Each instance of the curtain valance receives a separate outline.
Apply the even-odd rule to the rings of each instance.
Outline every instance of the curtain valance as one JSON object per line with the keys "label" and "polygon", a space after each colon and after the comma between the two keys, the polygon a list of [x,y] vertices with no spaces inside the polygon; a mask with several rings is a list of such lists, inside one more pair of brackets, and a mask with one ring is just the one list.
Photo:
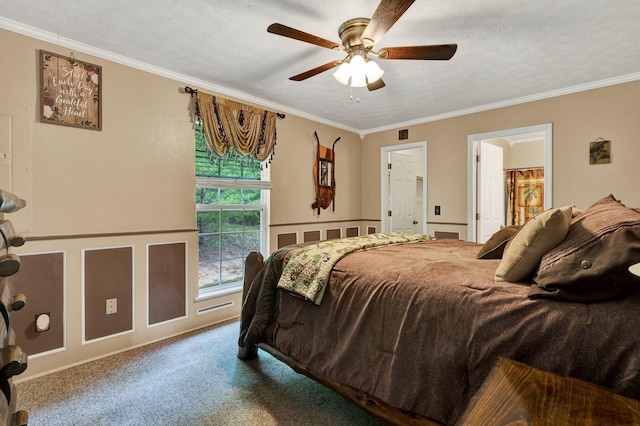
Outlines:
{"label": "curtain valance", "polygon": [[276,142],[276,113],[214,96],[205,93],[197,92],[197,114],[202,123],[206,140],[211,151],[222,157],[231,149],[243,156],[252,155],[259,161],[271,160]]}

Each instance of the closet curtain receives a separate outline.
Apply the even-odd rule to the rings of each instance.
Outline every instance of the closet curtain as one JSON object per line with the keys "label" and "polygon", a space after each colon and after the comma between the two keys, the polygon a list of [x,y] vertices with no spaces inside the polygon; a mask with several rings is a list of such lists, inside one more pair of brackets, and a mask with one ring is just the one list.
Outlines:
{"label": "closet curtain", "polygon": [[517,169],[505,170],[507,186],[507,225],[522,225],[544,210],[544,168],[536,168],[534,169]]}
{"label": "closet curtain", "polygon": [[212,152],[220,156],[225,156],[230,148],[242,156],[252,155],[259,161],[271,160],[276,142],[276,113],[200,92],[197,92],[197,106],[196,113],[202,122],[204,134],[208,145]]}

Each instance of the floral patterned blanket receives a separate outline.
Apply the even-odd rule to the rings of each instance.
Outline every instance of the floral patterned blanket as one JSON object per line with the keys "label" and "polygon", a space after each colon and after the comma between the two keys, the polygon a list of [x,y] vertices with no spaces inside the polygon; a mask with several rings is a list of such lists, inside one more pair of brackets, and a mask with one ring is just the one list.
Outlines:
{"label": "floral patterned blanket", "polygon": [[316,305],[320,305],[333,266],[343,257],[355,251],[396,244],[404,244],[432,239],[428,235],[400,233],[377,233],[360,236],[324,241],[301,248],[292,256],[285,268],[279,280],[277,287],[311,301]]}

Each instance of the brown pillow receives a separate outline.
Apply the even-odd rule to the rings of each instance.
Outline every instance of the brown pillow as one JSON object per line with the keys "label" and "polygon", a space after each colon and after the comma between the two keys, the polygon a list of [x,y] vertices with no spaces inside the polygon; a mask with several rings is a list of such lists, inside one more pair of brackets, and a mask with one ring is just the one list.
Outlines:
{"label": "brown pillow", "polygon": [[629,266],[640,261],[640,213],[624,206],[611,195],[598,201],[572,220],[570,228],[564,241],[543,257],[534,279],[534,283],[529,292],[529,298],[549,298],[576,301],[598,301],[621,297],[640,288],[640,279],[628,271]]}
{"label": "brown pillow", "polygon": [[495,274],[495,281],[502,281],[519,282],[531,277],[537,269],[543,255],[556,246],[563,240],[569,228],[571,221],[572,206],[566,206],[561,208],[550,209],[539,214],[525,224],[509,243]]}
{"label": "brown pillow", "polygon": [[509,240],[513,238],[515,234],[523,227],[518,225],[510,225],[502,228],[493,234],[483,245],[477,255],[477,258],[482,259],[501,259],[506,246]]}

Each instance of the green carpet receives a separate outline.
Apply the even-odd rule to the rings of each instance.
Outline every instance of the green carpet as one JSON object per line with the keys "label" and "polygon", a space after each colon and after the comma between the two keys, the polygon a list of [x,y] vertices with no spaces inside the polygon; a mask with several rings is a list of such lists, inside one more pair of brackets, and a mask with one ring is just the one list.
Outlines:
{"label": "green carpet", "polygon": [[236,358],[239,323],[236,321],[203,329],[17,384],[18,407],[29,412],[29,426],[52,425],[94,426],[101,425],[179,426],[218,425],[382,425],[378,421],[330,390],[293,370],[261,350],[257,361],[243,362]]}

